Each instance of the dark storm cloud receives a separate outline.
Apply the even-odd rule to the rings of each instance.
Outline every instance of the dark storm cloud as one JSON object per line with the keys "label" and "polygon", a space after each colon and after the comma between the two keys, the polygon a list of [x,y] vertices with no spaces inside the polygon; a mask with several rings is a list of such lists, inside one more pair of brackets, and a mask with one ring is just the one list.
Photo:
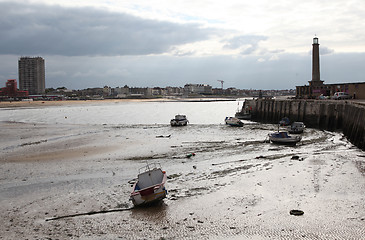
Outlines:
{"label": "dark storm cloud", "polygon": [[126,14],[106,11],[88,7],[80,8],[69,8],[37,4],[31,4],[3,2],[0,5],[0,54],[31,55],[50,55],[83,56],[97,55],[104,56],[157,54],[169,51],[173,46],[208,39],[215,30],[203,28],[196,24],[180,24],[163,21],[149,20]]}
{"label": "dark storm cloud", "polygon": [[253,53],[257,50],[259,49],[259,43],[260,41],[264,41],[268,39],[268,37],[264,36],[255,36],[251,35],[253,36],[236,36],[226,41],[226,43],[223,48],[236,49],[242,49],[241,54],[245,55],[249,55]]}

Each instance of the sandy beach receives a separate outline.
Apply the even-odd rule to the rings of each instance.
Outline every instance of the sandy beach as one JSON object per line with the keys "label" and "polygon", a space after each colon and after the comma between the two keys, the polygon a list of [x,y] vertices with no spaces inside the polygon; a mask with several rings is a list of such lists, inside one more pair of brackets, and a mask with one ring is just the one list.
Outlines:
{"label": "sandy beach", "polygon": [[103,103],[124,102],[139,102],[160,101],[172,101],[168,99],[105,99],[103,100],[75,100],[53,101],[0,101],[0,108],[4,108],[25,107],[31,107],[52,106],[73,105],[87,105],[95,103]]}
{"label": "sandy beach", "polygon": [[[2,239],[362,239],[365,234],[365,154],[351,145],[340,133],[330,133],[308,128],[302,142],[296,147],[287,147],[264,143],[265,138],[256,138],[273,129],[272,125],[250,123],[241,128],[228,128],[223,125],[190,125],[185,128],[172,128],[168,125],[155,125],[71,124],[51,124],[12,122],[1,122],[0,193],[0,206],[1,218],[0,231]],[[168,175],[168,197],[161,203],[148,208],[134,208],[129,200],[130,181],[137,176],[138,170],[147,161],[160,162]],[[294,209],[305,211],[303,216],[292,216],[289,212]],[[52,218],[76,214],[81,215],[52,220]],[[186,159],[186,154],[193,152],[197,155]],[[86,214],[99,211],[104,213]]]}
{"label": "sandy beach", "polygon": [[102,104],[118,103],[125,102],[165,102],[188,101],[220,101],[218,100],[227,101],[235,101],[235,98],[149,98],[145,99],[114,99],[92,100],[74,100],[52,101],[0,101],[0,108],[4,108],[27,107],[58,106],[67,105],[79,105]]}

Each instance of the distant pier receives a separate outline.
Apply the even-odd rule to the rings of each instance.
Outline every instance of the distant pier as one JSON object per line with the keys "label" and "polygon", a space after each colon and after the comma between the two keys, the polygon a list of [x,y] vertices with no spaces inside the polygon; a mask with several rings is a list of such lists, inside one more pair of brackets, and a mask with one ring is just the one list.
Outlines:
{"label": "distant pier", "polygon": [[345,101],[341,100],[337,101],[331,100],[326,101],[320,100],[296,100],[292,99],[284,100],[260,99],[256,99],[254,100],[246,100],[248,105],[252,107],[252,120],[260,122],[271,123],[278,123],[283,117],[287,117],[292,121],[299,121],[304,122],[307,127],[308,127],[331,131],[337,131],[341,130],[348,139],[352,143],[362,150],[365,150],[365,105],[352,101]]}

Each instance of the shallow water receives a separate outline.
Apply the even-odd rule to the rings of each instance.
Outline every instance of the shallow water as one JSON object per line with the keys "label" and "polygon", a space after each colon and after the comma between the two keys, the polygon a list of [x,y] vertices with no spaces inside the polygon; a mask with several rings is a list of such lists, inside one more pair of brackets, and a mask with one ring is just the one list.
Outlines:
{"label": "shallow water", "polygon": [[242,101],[228,101],[206,102],[126,102],[116,101],[105,103],[101,102],[88,105],[71,105],[65,106],[43,107],[26,108],[0,109],[0,121],[11,121],[32,123],[87,124],[169,124],[170,119],[177,114],[186,114],[191,124],[215,124],[224,123],[225,116],[233,116],[239,107],[242,106]]}
{"label": "shallow water", "polygon": [[[265,142],[268,133],[277,130],[277,126],[246,121],[243,128],[230,127],[223,124],[224,117],[233,115],[237,108],[237,102],[213,102],[207,103],[119,103],[1,110],[0,156],[0,211],[2,215],[0,230],[5,239],[75,238],[88,239],[177,239],[350,239],[362,239],[365,233],[365,207],[364,154],[345,139],[341,133],[334,133],[307,128],[301,142],[295,147],[280,146]],[[118,208],[127,209],[132,206],[129,200],[130,185],[129,181],[137,176],[139,170],[147,161],[160,162],[169,177],[167,184],[168,196],[162,204],[146,208],[88,216],[82,216],[51,221],[45,221],[52,217]],[[189,126],[178,128],[170,127],[169,120],[177,113],[185,113],[190,121]],[[290,209],[301,209],[306,213],[299,217],[289,215]],[[190,159],[185,156],[190,153],[196,153]]]}

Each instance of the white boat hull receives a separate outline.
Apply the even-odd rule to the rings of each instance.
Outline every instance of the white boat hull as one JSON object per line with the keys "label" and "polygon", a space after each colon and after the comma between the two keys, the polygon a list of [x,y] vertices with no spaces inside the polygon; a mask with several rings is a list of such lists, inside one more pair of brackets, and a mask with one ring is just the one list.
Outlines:
{"label": "white boat hull", "polygon": [[[159,186],[152,187],[149,189],[145,189],[141,191],[134,193],[131,194],[131,200],[134,205],[137,206],[143,205],[164,199],[165,197],[166,199],[167,191],[163,185],[161,185]],[[144,194],[143,191],[146,193],[148,194]]]}
{"label": "white boat hull", "polygon": [[301,142],[301,137],[299,136],[291,137],[293,136],[289,136],[286,134],[281,132],[279,133],[275,133],[269,134],[269,139],[272,143],[286,145],[296,145],[300,140]]}
{"label": "white boat hull", "polygon": [[232,117],[226,117],[225,122],[227,125],[237,127],[242,127],[243,125],[243,124],[238,118]]}
{"label": "white boat hull", "polygon": [[148,164],[145,171],[139,174],[136,182],[134,183],[132,193],[131,191],[130,199],[135,206],[143,205],[147,204],[164,199],[167,195],[167,191],[164,186],[166,182],[167,178],[166,172],[161,170],[162,169],[154,167],[152,170]]}

